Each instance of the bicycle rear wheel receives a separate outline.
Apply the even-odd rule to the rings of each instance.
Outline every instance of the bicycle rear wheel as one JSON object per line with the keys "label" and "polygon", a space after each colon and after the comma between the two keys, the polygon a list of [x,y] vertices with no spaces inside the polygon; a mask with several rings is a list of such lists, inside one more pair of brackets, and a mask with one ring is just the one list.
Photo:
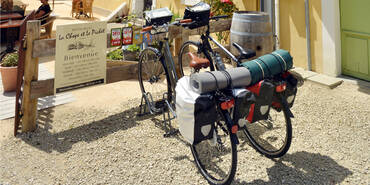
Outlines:
{"label": "bicycle rear wheel", "polygon": [[231,137],[227,129],[225,122],[221,121],[215,123],[215,130],[217,134],[217,139],[205,140],[199,143],[190,146],[195,162],[200,172],[206,179],[209,183],[215,185],[219,185],[230,184],[233,179],[235,175],[237,162],[237,153],[236,144],[232,142]]}
{"label": "bicycle rear wheel", "polygon": [[[193,41],[186,41],[182,46],[180,50],[178,61],[178,64],[181,76],[189,76],[193,71],[192,72],[193,69],[189,67],[190,58],[188,52],[192,53],[196,56],[202,58],[206,58],[204,54],[199,48],[199,44]],[[206,68],[205,70],[204,68],[200,70],[203,71],[211,71],[210,68]]]}
{"label": "bicycle rear wheel", "polygon": [[[248,139],[251,143],[253,148],[254,148],[260,153],[264,155],[269,158],[276,158],[285,155],[289,148],[291,144],[292,136],[292,131],[291,120],[288,113],[287,109],[282,107],[282,110],[278,111],[272,107],[267,120],[260,120],[253,123],[247,123],[243,130]],[[281,106],[281,99],[279,99],[279,103]]]}
{"label": "bicycle rear wheel", "polygon": [[151,47],[144,49],[140,55],[138,66],[138,76],[141,92],[146,95],[148,105],[152,112],[156,113],[160,113],[164,110],[165,104],[165,100],[171,101],[172,95],[169,78],[167,70],[164,65],[157,53],[158,53],[157,49]]}

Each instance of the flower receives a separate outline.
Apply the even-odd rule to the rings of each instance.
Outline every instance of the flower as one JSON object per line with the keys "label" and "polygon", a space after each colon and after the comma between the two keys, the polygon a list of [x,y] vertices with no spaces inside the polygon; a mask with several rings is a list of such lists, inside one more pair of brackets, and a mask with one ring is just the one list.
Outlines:
{"label": "flower", "polygon": [[228,0],[221,0],[221,3],[224,3],[232,5],[234,3],[232,1]]}

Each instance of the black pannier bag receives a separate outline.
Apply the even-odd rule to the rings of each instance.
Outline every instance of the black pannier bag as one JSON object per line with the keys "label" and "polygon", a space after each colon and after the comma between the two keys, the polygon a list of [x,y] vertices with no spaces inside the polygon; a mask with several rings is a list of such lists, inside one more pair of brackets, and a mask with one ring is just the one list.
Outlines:
{"label": "black pannier bag", "polygon": [[250,109],[246,120],[252,123],[259,120],[264,120],[268,118],[269,113],[272,102],[275,89],[275,85],[273,83],[268,80],[263,80],[258,83],[254,85],[247,87],[248,90],[254,93],[256,99],[255,103],[250,106]]}
{"label": "black pannier bag", "polygon": [[194,5],[195,6],[187,7],[185,8],[184,17],[182,18],[187,19],[192,19],[193,22],[189,25],[189,28],[192,29],[207,25],[209,23],[210,11],[210,5],[206,3],[202,2],[200,2]]}
{"label": "black pannier bag", "polygon": [[144,14],[144,18],[146,21],[146,26],[153,25],[159,26],[165,24],[165,23],[169,23],[171,20],[173,15],[171,11],[166,7],[167,8],[162,8],[149,11],[145,11]]}
{"label": "black pannier bag", "polygon": [[179,126],[179,130],[181,134],[185,139],[185,140],[191,144],[196,144],[204,140],[213,138],[214,132],[214,124],[217,120],[217,116],[216,105],[215,99],[212,93],[199,94],[193,91],[189,83],[189,76],[185,76],[180,78],[176,85],[176,111],[177,119]]}
{"label": "black pannier bag", "polygon": [[254,94],[250,91],[244,88],[237,88],[232,90],[233,91],[234,103],[233,118],[233,122],[235,122],[239,124],[239,127],[243,127],[239,121],[241,119],[245,119],[248,114],[249,114],[250,107],[253,103],[257,102],[256,101]]}
{"label": "black pannier bag", "polygon": [[[282,93],[283,98],[285,99],[287,103],[289,108],[290,108],[293,106],[297,92],[298,86],[298,80],[295,76],[288,72],[284,72],[286,73],[282,74],[282,82],[285,83],[286,83],[286,88]],[[273,102],[272,104],[274,109],[278,110],[276,111],[281,111],[281,106],[277,99],[277,95],[275,93]]]}

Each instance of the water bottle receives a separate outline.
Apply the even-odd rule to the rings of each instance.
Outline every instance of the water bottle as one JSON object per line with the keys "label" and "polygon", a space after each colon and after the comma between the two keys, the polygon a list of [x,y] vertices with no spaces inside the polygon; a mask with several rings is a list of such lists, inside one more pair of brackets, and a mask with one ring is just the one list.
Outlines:
{"label": "water bottle", "polygon": [[215,52],[213,57],[216,65],[217,70],[218,70],[222,71],[226,69],[224,64],[222,60],[222,57],[218,54],[220,53]]}

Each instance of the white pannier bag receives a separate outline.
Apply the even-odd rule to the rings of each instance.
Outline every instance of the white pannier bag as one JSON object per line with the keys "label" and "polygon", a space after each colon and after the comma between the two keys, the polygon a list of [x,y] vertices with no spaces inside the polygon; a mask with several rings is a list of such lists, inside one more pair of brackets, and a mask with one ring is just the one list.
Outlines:
{"label": "white pannier bag", "polygon": [[217,119],[216,103],[215,102],[214,97],[211,93],[203,94],[199,94],[193,91],[190,85],[188,76],[184,76],[177,81],[176,92],[176,109],[177,119],[179,126],[179,130],[181,134],[185,139],[185,140],[191,144],[196,144],[203,140],[212,138],[214,130],[214,123]]}

